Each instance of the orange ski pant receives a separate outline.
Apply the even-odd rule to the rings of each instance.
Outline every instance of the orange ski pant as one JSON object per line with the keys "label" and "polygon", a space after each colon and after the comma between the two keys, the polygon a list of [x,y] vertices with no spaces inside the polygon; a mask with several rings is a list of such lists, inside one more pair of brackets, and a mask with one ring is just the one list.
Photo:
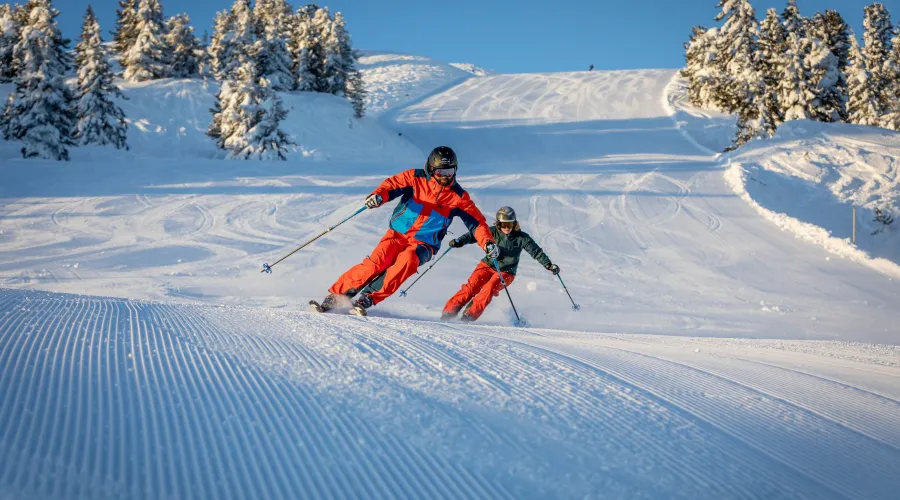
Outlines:
{"label": "orange ski pant", "polygon": [[364,287],[381,273],[385,271],[384,282],[380,289],[376,290],[370,294],[373,304],[377,304],[396,292],[407,278],[416,273],[421,260],[416,252],[420,243],[398,232],[390,229],[371,253],[364,260],[347,271],[330,287],[329,291],[334,294],[356,295]]}
{"label": "orange ski pant", "polygon": [[[443,313],[456,314],[470,301],[472,302],[464,314],[472,320],[478,319],[494,297],[498,296],[503,287],[496,269],[480,261],[466,283],[462,285],[460,289],[444,306]],[[511,284],[516,277],[512,274],[503,272],[503,277],[507,285]]]}

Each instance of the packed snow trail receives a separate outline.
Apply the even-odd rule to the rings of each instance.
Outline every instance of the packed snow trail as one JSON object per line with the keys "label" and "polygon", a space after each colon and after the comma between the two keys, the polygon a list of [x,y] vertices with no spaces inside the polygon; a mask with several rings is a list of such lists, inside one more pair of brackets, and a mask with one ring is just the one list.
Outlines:
{"label": "packed snow trail", "polygon": [[684,498],[891,498],[900,487],[900,349],[819,342],[756,343],[695,339],[620,336],[351,317],[248,308],[174,304],[0,289],[0,434],[0,498],[545,498],[549,497]]}

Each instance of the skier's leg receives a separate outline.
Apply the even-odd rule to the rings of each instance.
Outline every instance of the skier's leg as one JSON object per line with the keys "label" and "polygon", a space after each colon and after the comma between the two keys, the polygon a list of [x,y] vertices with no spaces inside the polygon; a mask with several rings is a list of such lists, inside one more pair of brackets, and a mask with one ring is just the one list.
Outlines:
{"label": "skier's leg", "polygon": [[369,296],[373,305],[377,304],[390,296],[397,291],[406,279],[415,274],[420,264],[428,261],[431,255],[430,251],[413,242],[401,251],[394,261],[387,269],[384,276],[383,282],[379,288],[372,291]]}
{"label": "skier's leg", "polygon": [[358,293],[360,289],[375,278],[392,264],[400,252],[404,249],[405,239],[401,234],[393,230],[389,230],[371,253],[364,260],[347,271],[330,287],[329,291],[334,294],[341,294],[352,297]]}
{"label": "skier's leg", "polygon": [[[475,321],[481,316],[494,297],[497,297],[503,289],[503,285],[499,278],[496,271],[492,270],[493,275],[488,282],[474,297],[471,304],[464,313],[463,319],[469,321]],[[508,273],[503,273],[503,277],[508,287],[514,280],[515,276]]]}
{"label": "skier's leg", "polygon": [[462,309],[491,278],[492,272],[491,268],[480,261],[466,282],[461,286],[459,291],[448,300],[443,309],[442,313],[442,317],[448,316],[455,317]]}

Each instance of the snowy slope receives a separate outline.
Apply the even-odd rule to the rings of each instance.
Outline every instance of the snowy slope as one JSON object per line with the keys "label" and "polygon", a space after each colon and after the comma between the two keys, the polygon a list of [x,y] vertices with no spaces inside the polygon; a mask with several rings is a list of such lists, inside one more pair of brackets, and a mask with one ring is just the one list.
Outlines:
{"label": "snowy slope", "polygon": [[573,498],[893,498],[900,487],[900,352],[897,348],[824,342],[734,343],[711,339],[583,334],[548,330],[446,325],[432,322],[358,318],[245,308],[178,305],[0,289],[0,384],[0,457],[0,495],[4,498]]}
{"label": "snowy slope", "polygon": [[357,65],[364,76],[368,93],[366,103],[367,113],[374,116],[380,115],[392,108],[414,102],[441,89],[455,85],[475,75],[485,74],[485,71],[472,65],[446,64],[427,57],[378,51],[362,51]]}
{"label": "snowy slope", "polygon": [[[351,130],[347,103],[329,96],[292,95],[291,133],[308,137],[289,162],[229,162],[213,158],[201,121],[215,91],[201,82],[167,81],[129,87],[129,114],[135,122],[132,151],[78,150],[69,164],[14,159],[16,144],[0,144],[0,288],[0,395],[0,461],[0,498],[296,498],[301,491],[312,497],[529,498],[891,498],[900,485],[900,361],[896,323],[900,287],[887,271],[829,254],[822,246],[778,229],[727,183],[728,160],[714,154],[732,119],[679,108],[674,70],[471,76],[436,63],[384,54],[368,63],[383,76],[366,80],[384,108]],[[558,265],[581,311],[574,313],[558,281],[525,255],[510,293],[533,328],[509,329],[511,308],[501,295],[476,325],[436,323],[440,310],[482,255],[474,246],[449,252],[405,297],[394,296],[371,310],[368,319],[305,313],[306,300],[321,297],[340,272],[364,258],[385,232],[391,207],[368,211],[276,266],[271,276],[258,271],[353,212],[383,176],[421,165],[428,150],[439,144],[452,145],[460,155],[460,182],[489,217],[500,205],[514,206],[524,227]]]}

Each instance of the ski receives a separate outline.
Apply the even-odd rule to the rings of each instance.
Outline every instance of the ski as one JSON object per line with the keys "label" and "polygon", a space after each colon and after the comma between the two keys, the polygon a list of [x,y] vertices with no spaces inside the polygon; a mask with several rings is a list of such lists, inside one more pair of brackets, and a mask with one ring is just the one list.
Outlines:
{"label": "ski", "polygon": [[324,313],[329,311],[331,309],[326,309],[321,306],[318,302],[314,300],[310,300],[309,303],[310,308],[311,312]]}

